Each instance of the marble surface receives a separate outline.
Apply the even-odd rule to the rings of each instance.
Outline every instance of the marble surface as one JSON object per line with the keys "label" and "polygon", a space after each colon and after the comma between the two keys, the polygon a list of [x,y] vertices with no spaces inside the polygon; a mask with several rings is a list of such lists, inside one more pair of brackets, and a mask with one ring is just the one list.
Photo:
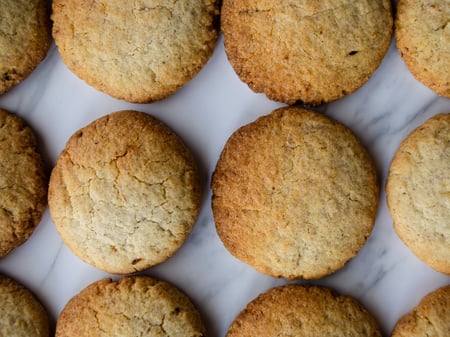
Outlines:
{"label": "marble surface", "polygon": [[[196,78],[171,97],[157,103],[140,105],[114,99],[88,86],[69,71],[61,60],[54,44],[46,58],[26,81],[0,97],[0,107],[16,113],[26,119],[38,134],[50,168],[72,133],[104,114],[123,109],[133,109],[151,113],[171,126],[186,142],[195,154],[203,172],[204,197],[201,212],[194,230],[186,243],[173,258],[142,273],[168,280],[178,286],[190,296],[202,313],[210,337],[224,336],[230,323],[244,306],[261,292],[288,281],[263,275],[237,260],[226,251],[216,233],[210,205],[210,177],[222,148],[232,132],[242,125],[270,112],[281,104],[269,100],[263,95],[254,93],[238,79],[227,60],[221,38],[211,60]],[[315,108],[349,126],[359,137],[372,155],[378,168],[381,185],[384,186],[390,161],[400,141],[413,129],[430,117],[440,112],[450,112],[450,100],[438,96],[415,80],[407,71],[393,42],[383,63],[369,81],[355,93],[337,101]],[[330,286],[342,293],[355,296],[376,318],[387,337],[398,318],[413,307],[424,295],[440,286],[450,284],[450,277],[436,272],[419,261],[401,242],[392,229],[392,221],[386,207],[384,189],[381,193],[376,225],[367,243],[357,256],[339,272],[311,283]],[[48,309],[54,322],[68,300],[91,282],[111,276],[88,265],[76,258],[60,239],[47,209],[39,226],[29,240],[0,261],[0,271],[15,278],[31,289]]]}

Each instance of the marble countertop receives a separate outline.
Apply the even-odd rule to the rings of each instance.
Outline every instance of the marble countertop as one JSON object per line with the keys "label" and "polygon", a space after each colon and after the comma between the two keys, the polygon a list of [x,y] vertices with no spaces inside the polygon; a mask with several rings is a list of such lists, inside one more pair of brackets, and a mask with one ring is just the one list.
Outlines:
{"label": "marble countertop", "polygon": [[[269,100],[263,95],[254,93],[240,81],[227,61],[221,37],[211,60],[199,75],[175,94],[165,100],[151,104],[132,104],[114,99],[88,86],[68,70],[61,60],[54,43],[45,59],[27,80],[0,97],[0,107],[22,116],[40,136],[47,161],[51,167],[68,139],[75,131],[101,116],[111,112],[126,109],[133,109],[150,113],[164,121],[181,136],[196,155],[203,172],[204,196],[201,212],[194,230],[185,244],[171,259],[142,273],[170,281],[188,294],[201,312],[210,337],[224,336],[229,325],[246,304],[260,293],[288,281],[263,275],[232,257],[223,246],[216,233],[210,203],[211,193],[209,188],[210,178],[221,151],[229,136],[240,126],[270,112],[281,104]],[[356,133],[372,155],[378,168],[381,185],[384,186],[390,162],[399,143],[408,133],[430,117],[440,112],[450,112],[450,100],[438,96],[413,78],[406,68],[393,42],[383,63],[367,83],[355,93],[316,109],[344,123]],[[450,282],[450,277],[436,272],[417,259],[402,243],[393,231],[391,218],[387,210],[383,188],[381,195],[376,223],[371,237],[359,254],[337,273],[311,283],[329,286],[344,294],[353,295],[375,316],[385,335],[389,335],[398,318],[413,307],[427,293]],[[0,261],[0,271],[20,281],[34,292],[47,308],[55,322],[60,312],[68,300],[91,282],[111,276],[84,263],[72,254],[59,237],[47,209],[39,226],[29,240]]]}

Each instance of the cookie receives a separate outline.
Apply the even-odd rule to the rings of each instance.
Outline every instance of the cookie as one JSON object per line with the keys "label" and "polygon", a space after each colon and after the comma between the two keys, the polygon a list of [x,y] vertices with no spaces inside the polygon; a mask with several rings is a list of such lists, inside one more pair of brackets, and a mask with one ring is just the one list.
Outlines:
{"label": "cookie", "polygon": [[28,289],[14,280],[0,274],[0,336],[17,337],[50,337],[50,322],[48,314],[46,310],[43,306]]}
{"label": "cookie", "polygon": [[1,0],[1,7],[0,34],[0,94],[2,94],[25,79],[45,57],[50,46],[51,41],[50,20],[47,10],[45,0]]}
{"label": "cookie", "polygon": [[391,163],[386,185],[386,194],[388,208],[393,219],[395,231],[401,239],[417,257],[437,271],[450,275],[450,169],[450,114],[440,114],[431,118],[407,136],[400,145]]}
{"label": "cookie", "polygon": [[106,0],[95,1],[89,0],[54,0],[52,16],[53,24],[53,35],[61,57],[69,69],[91,86],[114,97],[131,102],[144,103],[162,99],[172,94],[193,78],[199,72],[209,59],[217,42],[218,34],[216,27],[218,19],[218,7],[217,0],[182,0],[178,1],[160,0],[138,0],[134,1]]}
{"label": "cookie", "polygon": [[403,316],[397,323],[392,333],[391,337],[419,337],[423,336],[432,337],[450,336],[450,286],[445,286],[434,291],[425,296],[417,306],[409,313]]}
{"label": "cookie", "polygon": [[201,337],[205,336],[205,329],[199,313],[186,295],[169,283],[144,276],[135,276],[131,277],[125,277],[116,282],[109,279],[98,281],[88,286],[67,303],[57,321],[56,337],[115,336],[127,337],[142,336],[172,336]]}
{"label": "cookie", "polygon": [[39,223],[47,204],[47,186],[48,180],[43,157],[38,147],[38,141],[33,131],[23,119],[5,110],[0,109],[0,257],[7,255],[10,251],[24,243],[31,235]]}
{"label": "cookie", "polygon": [[52,171],[49,186],[49,203],[51,216],[61,237],[70,249],[82,260],[104,271],[121,274],[142,270],[166,260],[183,244],[193,227],[200,207],[201,189],[198,172],[193,156],[183,142],[169,127],[150,115],[135,111],[120,111],[102,117],[76,132],[68,141]]}
{"label": "cookie", "polygon": [[345,126],[321,114],[295,107],[284,107],[276,110],[237,130],[227,142],[221,154],[212,178],[212,207],[218,235],[231,254],[263,273],[276,277],[314,279],[327,275],[339,269],[361,249],[370,234],[374,224],[379,191],[376,172],[370,157],[353,133]]}
{"label": "cookie", "polygon": [[325,0],[321,1],[307,0],[298,1],[282,0],[278,1],[254,0],[224,0],[221,15],[221,25],[224,36],[225,50],[231,64],[238,75],[253,91],[265,93],[268,98],[290,104],[300,101],[306,104],[315,105],[335,100],[356,90],[365,83],[380,64],[391,42],[393,19],[389,0],[369,0],[347,1]]}
{"label": "cookie", "polygon": [[397,12],[395,21],[396,41],[396,45],[407,67],[416,79],[438,94],[445,97],[450,98],[450,71],[448,66],[450,63],[450,25],[448,24],[450,16],[450,4],[448,0],[438,0],[434,1],[424,0],[399,0],[397,7]]}
{"label": "cookie", "polygon": [[380,331],[373,317],[356,300],[349,296],[337,295],[327,288],[316,286],[288,285],[274,288],[259,296],[247,305],[231,325],[226,336],[231,337],[259,336],[263,337],[276,336],[300,336],[304,337],[327,336],[342,336],[381,337]]}

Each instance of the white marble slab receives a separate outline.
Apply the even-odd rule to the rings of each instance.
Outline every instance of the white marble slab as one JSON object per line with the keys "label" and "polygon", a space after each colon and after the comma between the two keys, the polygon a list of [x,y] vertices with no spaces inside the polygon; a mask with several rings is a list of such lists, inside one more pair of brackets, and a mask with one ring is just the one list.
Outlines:
{"label": "white marble slab", "polygon": [[[224,336],[229,325],[241,309],[258,294],[285,281],[260,274],[232,257],[222,245],[216,233],[210,206],[210,177],[223,146],[234,130],[281,105],[251,91],[237,77],[226,59],[221,38],[212,59],[196,78],[168,99],[152,104],[138,105],[116,100],[91,88],[69,71],[62,62],[54,45],[50,49],[48,56],[27,80],[0,98],[0,107],[12,111],[25,118],[40,136],[50,168],[73,132],[104,114],[123,109],[134,109],[151,113],[171,126],[187,143],[195,154],[202,168],[205,193],[201,213],[195,228],[188,241],[173,258],[143,273],[168,280],[183,289],[194,301],[202,313],[211,337]],[[316,108],[349,126],[361,139],[373,156],[379,172],[381,185],[384,186],[390,161],[399,143],[409,132],[434,114],[450,111],[450,100],[438,96],[410,76],[393,43],[383,63],[367,84],[355,93],[333,103]],[[359,254],[338,273],[312,283],[330,286],[361,301],[377,319],[384,333],[388,335],[399,317],[414,306],[422,296],[440,286],[450,283],[450,277],[437,273],[418,260],[401,242],[392,229],[392,221],[386,207],[383,189],[381,196],[377,220],[372,236]],[[74,256],[61,241],[47,211],[37,230],[27,242],[0,261],[0,271],[17,279],[33,290],[45,305],[55,320],[67,301],[88,284],[109,275],[84,263]]]}

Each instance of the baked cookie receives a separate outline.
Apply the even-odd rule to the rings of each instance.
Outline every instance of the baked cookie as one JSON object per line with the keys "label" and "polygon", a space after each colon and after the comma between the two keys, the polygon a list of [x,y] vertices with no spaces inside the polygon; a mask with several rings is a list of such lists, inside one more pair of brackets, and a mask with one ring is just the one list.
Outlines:
{"label": "baked cookie", "polygon": [[0,34],[0,94],[2,94],[25,79],[45,57],[49,48],[51,40],[50,19],[47,10],[45,0],[1,0],[1,7]]}
{"label": "baked cookie", "polygon": [[449,23],[450,15],[450,2],[447,0],[399,0],[397,7],[397,13],[395,22],[396,38],[396,44],[401,56],[409,70],[414,76],[419,81],[440,95],[450,98],[450,27]]}
{"label": "baked cookie", "polygon": [[253,91],[265,93],[270,99],[292,104],[298,101],[311,105],[332,101],[353,92],[366,82],[380,64],[391,42],[393,19],[389,0],[366,0],[348,1],[324,0],[320,1],[312,0],[293,1],[289,0],[268,1],[264,0],[224,0],[221,15],[221,25],[224,36],[225,50],[231,64],[243,82],[247,83]]}
{"label": "baked cookie", "polygon": [[38,142],[32,129],[19,117],[0,108],[0,257],[4,256],[27,240],[38,225],[47,204],[47,187],[48,179],[43,158],[38,148]]}
{"label": "baked cookie", "polygon": [[400,145],[391,163],[386,185],[387,204],[394,222],[394,229],[402,240],[418,258],[436,270],[450,275],[450,143],[450,114],[440,114],[431,118],[411,133]]}
{"label": "baked cookie", "polygon": [[50,322],[48,314],[43,306],[34,296],[31,292],[22,285],[8,277],[0,275],[0,336],[17,337],[50,337]]}
{"label": "baked cookie", "polygon": [[111,273],[129,273],[145,269],[169,258],[182,245],[193,228],[200,206],[201,190],[198,171],[192,155],[179,137],[164,124],[148,114],[135,111],[119,111],[100,118],[75,133],[68,141],[65,148],[60,155],[52,172],[49,185],[49,203],[51,215],[60,235],[69,248],[84,261],[98,268]]}
{"label": "baked cookie", "polygon": [[361,249],[373,228],[377,207],[379,191],[376,172],[370,157],[353,133],[345,126],[321,114],[295,107],[288,107],[279,109],[239,129],[230,137],[220,157],[212,178],[212,207],[218,234],[226,247],[234,256],[262,272],[276,277],[314,279],[327,275],[339,269]]}
{"label": "baked cookie", "polygon": [[374,318],[356,300],[349,296],[336,295],[329,288],[314,286],[288,285],[271,289],[248,304],[231,325],[226,337],[243,337],[258,336],[262,337],[277,336],[300,336],[304,337],[333,336],[351,337],[355,336],[366,337],[382,337]]}
{"label": "baked cookie", "polygon": [[218,38],[217,24],[219,11],[217,0],[135,0],[131,1],[111,0],[54,0],[52,17],[53,23],[53,35],[62,59],[71,71],[90,85],[114,97],[136,103],[144,103],[162,99],[173,93],[194,77],[209,60]]}
{"label": "baked cookie", "polygon": [[186,295],[173,286],[163,281],[144,276],[123,277],[117,282],[107,279],[95,282],[87,287],[69,301],[58,318],[56,330],[56,337],[86,337],[114,336],[129,337],[140,336],[201,337],[205,336],[205,329],[199,313]]}
{"label": "baked cookie", "polygon": [[431,337],[435,337],[450,336],[450,286],[446,286],[436,290],[424,297],[418,305],[409,313],[403,316],[397,323],[392,333],[391,337],[420,337],[424,336]]}

